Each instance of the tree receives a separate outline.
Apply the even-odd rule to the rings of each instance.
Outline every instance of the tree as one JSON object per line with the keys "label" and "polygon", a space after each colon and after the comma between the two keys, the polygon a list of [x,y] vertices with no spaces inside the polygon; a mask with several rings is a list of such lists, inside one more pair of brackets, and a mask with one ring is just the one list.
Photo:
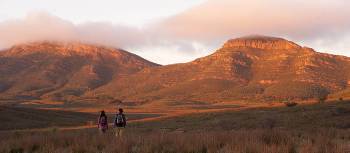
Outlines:
{"label": "tree", "polygon": [[328,98],[328,94],[320,94],[318,97],[318,102],[320,103],[324,103]]}

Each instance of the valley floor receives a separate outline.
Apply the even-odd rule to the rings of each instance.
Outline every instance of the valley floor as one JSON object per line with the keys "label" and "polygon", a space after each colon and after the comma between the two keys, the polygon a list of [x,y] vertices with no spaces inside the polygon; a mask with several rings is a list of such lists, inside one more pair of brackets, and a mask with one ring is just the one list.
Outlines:
{"label": "valley floor", "polygon": [[114,114],[117,108],[123,107],[126,113],[129,123],[146,122],[162,120],[164,119],[185,116],[193,114],[200,114],[212,112],[240,111],[255,108],[265,108],[280,107],[285,105],[278,103],[271,103],[273,104],[261,103],[231,102],[211,104],[200,104],[178,105],[170,106],[158,105],[163,103],[154,103],[138,106],[117,106],[100,104],[79,104],[75,103],[71,104],[67,104],[54,102],[22,102],[15,105],[0,105],[0,120],[2,121],[2,125],[0,128],[0,132],[5,130],[6,131],[30,132],[37,131],[49,131],[53,129],[60,130],[73,130],[80,129],[95,128],[98,115],[100,110],[105,110],[109,118],[109,123],[113,122]]}
{"label": "valley floor", "polygon": [[232,152],[244,153],[248,152],[253,153],[295,153],[299,152],[322,153],[345,153],[350,152],[350,102],[346,101],[340,102],[331,102],[322,104],[300,105],[293,107],[286,107],[281,105],[277,105],[268,107],[261,106],[257,107],[233,107],[225,110],[215,109],[209,110],[209,109],[194,111],[172,113],[176,115],[163,114],[163,117],[157,116],[136,119],[128,125],[122,138],[115,138],[113,130],[109,130],[106,134],[100,134],[96,128],[62,130],[58,128],[39,131],[12,131],[0,132],[0,153],[15,152],[93,152],[118,152],[125,153],[133,152],[138,153],[143,152],[147,153],[162,152],[190,152],[194,153],[215,152],[231,153]]}

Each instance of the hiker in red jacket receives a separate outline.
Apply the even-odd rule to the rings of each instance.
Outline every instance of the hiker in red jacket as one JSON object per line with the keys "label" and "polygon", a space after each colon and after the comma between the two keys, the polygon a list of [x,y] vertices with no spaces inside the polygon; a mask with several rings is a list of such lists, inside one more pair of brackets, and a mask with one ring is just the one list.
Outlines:
{"label": "hiker in red jacket", "polygon": [[108,127],[108,122],[107,117],[105,113],[105,111],[101,111],[100,115],[98,119],[98,129],[103,133],[105,133],[107,131]]}
{"label": "hiker in red jacket", "polygon": [[116,129],[116,134],[114,134],[118,137],[120,137],[122,135],[124,128],[125,130],[126,122],[126,118],[124,114],[123,113],[123,109],[121,108],[119,108],[119,112],[117,112],[115,118],[114,122],[114,126]]}

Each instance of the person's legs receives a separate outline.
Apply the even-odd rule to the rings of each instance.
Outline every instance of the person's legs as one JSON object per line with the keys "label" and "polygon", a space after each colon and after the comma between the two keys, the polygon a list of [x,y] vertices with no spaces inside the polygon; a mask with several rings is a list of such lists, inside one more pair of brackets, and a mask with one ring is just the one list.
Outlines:
{"label": "person's legs", "polygon": [[119,137],[119,128],[117,126],[115,129],[115,136],[118,137]]}
{"label": "person's legs", "polygon": [[119,127],[119,136],[121,137],[123,133],[124,127]]}
{"label": "person's legs", "polygon": [[116,127],[116,135],[115,133],[116,137],[121,137],[123,133],[124,127]]}
{"label": "person's legs", "polygon": [[105,133],[105,130],[103,128],[99,128],[99,130],[101,134]]}

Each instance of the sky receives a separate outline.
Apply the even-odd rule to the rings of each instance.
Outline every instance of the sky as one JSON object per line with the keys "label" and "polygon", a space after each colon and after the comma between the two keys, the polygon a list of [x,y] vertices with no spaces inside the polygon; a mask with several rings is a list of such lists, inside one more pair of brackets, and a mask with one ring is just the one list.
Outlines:
{"label": "sky", "polygon": [[50,0],[0,0],[0,49],[7,48],[15,44],[38,41],[77,41],[94,44],[107,45],[127,50],[159,64],[169,64],[192,61],[196,58],[210,54],[220,47],[226,40],[247,35],[266,35],[286,38],[303,46],[311,47],[321,52],[350,56],[350,1],[346,0],[252,0],[143,0]]}

